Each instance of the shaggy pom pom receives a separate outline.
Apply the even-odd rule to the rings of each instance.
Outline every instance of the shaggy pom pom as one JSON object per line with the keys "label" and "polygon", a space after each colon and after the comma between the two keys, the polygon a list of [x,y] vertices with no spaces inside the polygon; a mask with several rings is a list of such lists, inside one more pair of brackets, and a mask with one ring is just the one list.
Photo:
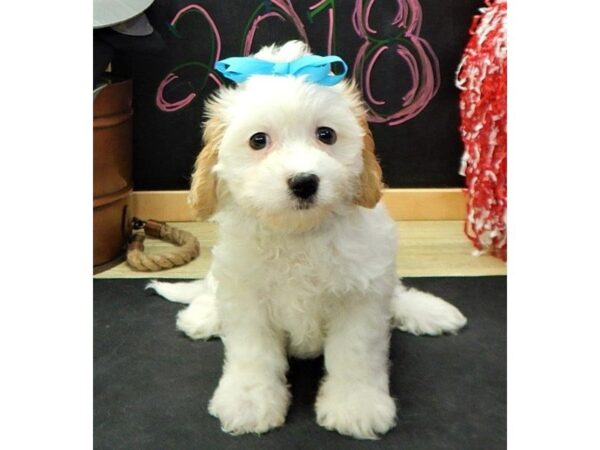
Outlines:
{"label": "shaggy pom pom", "polygon": [[457,72],[456,81],[457,87],[462,91],[460,95],[461,135],[465,148],[460,173],[466,177],[466,185],[469,196],[467,219],[465,223],[465,232],[478,250],[488,252],[505,260],[507,255],[507,234],[506,219],[507,197],[507,150],[506,143],[507,53],[505,19],[506,15],[506,0],[486,0],[486,6],[480,10],[482,14],[474,17],[470,32],[472,36],[466,48]]}

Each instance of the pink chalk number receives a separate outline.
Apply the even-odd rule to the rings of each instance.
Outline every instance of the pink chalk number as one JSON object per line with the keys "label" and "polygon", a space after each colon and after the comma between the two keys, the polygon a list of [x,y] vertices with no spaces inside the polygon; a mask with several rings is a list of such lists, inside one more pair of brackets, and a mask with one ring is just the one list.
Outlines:
{"label": "pink chalk number", "polygon": [[[377,31],[370,24],[370,13],[376,0],[356,0],[353,16],[353,26],[356,33],[366,41],[359,47],[353,68],[353,74],[361,87],[365,99],[370,107],[368,118],[371,122],[387,124],[394,127],[413,118],[423,110],[437,92],[440,83],[439,62],[429,44],[419,36],[422,18],[419,0],[396,0],[397,12],[390,25],[404,32],[391,40],[379,36]],[[410,76],[411,88],[406,92],[401,94],[399,109],[392,113],[386,114],[377,112],[377,107],[384,105],[386,101],[382,99],[376,99],[373,93],[371,84],[373,69],[382,53],[390,51],[402,60]]]}
{"label": "pink chalk number", "polygon": [[[353,66],[353,76],[357,80],[369,109],[368,121],[396,126],[416,117],[428,104],[438,91],[440,81],[439,62],[429,43],[419,36],[422,19],[422,11],[418,0],[384,0],[396,2],[397,12],[391,20],[391,26],[398,29],[399,33],[390,39],[383,36],[370,24],[371,12],[376,0],[355,0],[352,18],[352,26],[357,35],[364,40],[357,51]],[[208,22],[212,37],[209,61],[194,61],[183,64],[171,70],[159,84],[156,95],[156,105],[160,110],[168,113],[182,109],[194,101],[210,79],[217,87],[223,83],[213,68],[214,64],[221,56],[221,38],[217,25],[207,10],[194,4],[181,9],[170,22],[175,29],[179,21],[187,14],[199,14]],[[299,38],[310,44],[304,23],[294,8],[291,0],[262,0],[249,18],[242,36],[240,54],[247,55],[252,53],[255,34],[262,24],[268,20],[293,26]],[[406,92],[385,94],[386,83],[380,83],[378,87],[380,99],[373,94],[372,77],[381,55],[387,52],[400,59],[400,64],[387,69],[396,72],[401,67],[398,76],[409,79],[410,88]],[[206,72],[203,82],[199,84],[200,88],[191,89],[188,94],[177,100],[165,100],[165,91],[169,84],[179,79],[178,71],[187,66],[199,66]],[[327,54],[335,53],[336,46],[335,31],[335,0],[320,0],[308,7],[305,14],[310,22],[320,14],[325,14],[327,21]],[[380,110],[388,101],[398,99],[393,113],[384,113]]]}

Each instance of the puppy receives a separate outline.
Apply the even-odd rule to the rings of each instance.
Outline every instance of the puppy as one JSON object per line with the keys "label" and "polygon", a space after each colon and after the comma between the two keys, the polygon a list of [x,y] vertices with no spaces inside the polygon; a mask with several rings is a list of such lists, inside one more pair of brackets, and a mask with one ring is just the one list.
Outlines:
{"label": "puppy", "polygon": [[[284,423],[291,397],[286,380],[288,357],[312,358],[324,353],[326,373],[319,389],[315,407],[317,421],[322,427],[361,439],[374,439],[395,425],[396,405],[390,394],[388,380],[390,325],[415,334],[454,333],[466,324],[466,319],[456,308],[435,296],[402,287],[396,273],[396,226],[381,202],[382,173],[374,153],[374,145],[357,88],[347,80],[330,86],[311,82],[302,76],[253,75],[234,88],[222,87],[206,104],[205,145],[196,161],[189,200],[201,219],[212,218],[219,226],[219,240],[213,251],[213,264],[205,280],[189,283],[152,282],[149,286],[168,299],[190,305],[178,314],[176,326],[194,340],[220,336],[226,349],[222,376],[209,404],[209,412],[220,420],[223,430],[232,434],[263,433]],[[309,54],[305,44],[293,40],[282,46],[263,47],[254,58],[284,64]]]}

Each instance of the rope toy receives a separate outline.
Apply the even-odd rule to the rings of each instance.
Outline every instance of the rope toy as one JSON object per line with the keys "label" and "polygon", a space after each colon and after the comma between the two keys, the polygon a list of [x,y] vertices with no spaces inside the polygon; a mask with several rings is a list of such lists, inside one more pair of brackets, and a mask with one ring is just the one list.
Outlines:
{"label": "rope toy", "polygon": [[[170,226],[164,223],[152,220],[144,221],[134,217],[131,222],[132,228],[132,234],[127,249],[127,263],[133,268],[139,271],[158,271],[180,266],[184,265],[197,257],[200,252],[200,247],[197,238],[190,233]],[[143,242],[146,236],[160,239],[174,244],[179,246],[166,253],[158,254],[145,254]]]}
{"label": "rope toy", "polygon": [[464,232],[480,252],[487,252],[506,261],[507,253],[507,226],[506,222],[507,200],[507,142],[506,127],[507,113],[506,109],[507,93],[507,47],[505,22],[507,6],[506,0],[486,0],[486,7],[480,9],[481,15],[475,16],[470,32],[471,36],[457,71],[456,84],[461,91],[459,104],[461,120],[460,131],[465,148],[461,166],[460,174],[466,177],[468,197],[468,209]]}

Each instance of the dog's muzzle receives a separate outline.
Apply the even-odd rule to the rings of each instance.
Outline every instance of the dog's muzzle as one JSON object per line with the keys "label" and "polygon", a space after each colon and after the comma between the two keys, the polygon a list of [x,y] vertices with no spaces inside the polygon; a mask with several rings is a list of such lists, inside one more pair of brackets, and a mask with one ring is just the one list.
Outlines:
{"label": "dog's muzzle", "polygon": [[308,204],[312,202],[316,193],[318,190],[319,182],[319,178],[317,175],[310,173],[300,173],[288,179],[287,181],[291,194],[302,202],[300,204]]}

